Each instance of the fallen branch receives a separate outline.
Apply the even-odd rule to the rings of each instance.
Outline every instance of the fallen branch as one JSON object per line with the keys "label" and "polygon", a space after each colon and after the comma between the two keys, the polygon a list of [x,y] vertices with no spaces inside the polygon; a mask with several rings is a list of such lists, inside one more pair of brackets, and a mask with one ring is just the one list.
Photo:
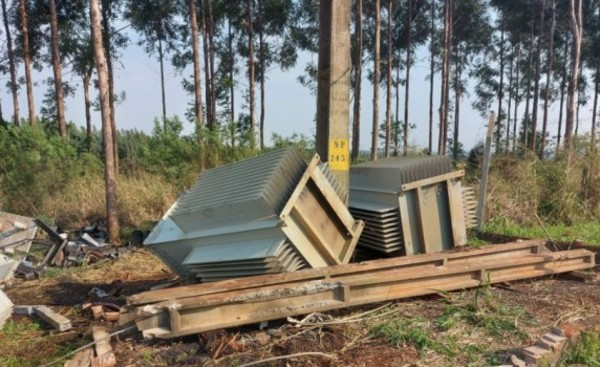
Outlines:
{"label": "fallen branch", "polygon": [[288,359],[304,356],[318,356],[327,358],[337,360],[337,356],[323,353],[319,352],[303,352],[299,353],[281,356],[273,357],[265,359],[258,361],[248,363],[238,366],[241,367],[246,367],[258,365],[265,363],[279,360]]}

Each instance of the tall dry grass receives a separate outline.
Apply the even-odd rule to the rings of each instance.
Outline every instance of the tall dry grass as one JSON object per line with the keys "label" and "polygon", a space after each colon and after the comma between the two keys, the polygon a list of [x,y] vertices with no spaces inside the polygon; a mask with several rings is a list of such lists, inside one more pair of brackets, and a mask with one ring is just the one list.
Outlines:
{"label": "tall dry grass", "polygon": [[536,214],[543,220],[549,223],[571,224],[579,221],[584,222],[596,220],[600,215],[600,166],[597,153],[574,156],[571,167],[567,168],[566,160],[560,158],[541,161],[535,154],[526,153],[523,157],[516,158],[512,156],[496,156],[491,165],[489,185],[486,200],[486,219],[494,221],[505,221],[517,224],[530,225],[537,225]]}
{"label": "tall dry grass", "polygon": [[[37,211],[64,228],[75,229],[91,224],[105,224],[105,193],[103,176],[99,174],[89,174],[69,182],[62,191],[47,196],[38,204]],[[119,221],[123,227],[147,228],[150,222],[160,219],[176,199],[178,194],[176,187],[161,176],[143,173],[132,175],[120,175],[118,179],[118,186],[117,190],[119,211]]]}

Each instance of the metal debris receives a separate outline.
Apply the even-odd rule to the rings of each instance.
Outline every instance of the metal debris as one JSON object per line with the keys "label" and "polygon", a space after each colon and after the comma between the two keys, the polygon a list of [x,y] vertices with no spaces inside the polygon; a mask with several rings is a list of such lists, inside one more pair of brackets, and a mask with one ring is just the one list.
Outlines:
{"label": "metal debris", "polygon": [[14,306],[11,300],[7,297],[5,293],[0,290],[0,328],[1,330],[3,326],[7,320],[11,317],[13,310],[13,306]]}

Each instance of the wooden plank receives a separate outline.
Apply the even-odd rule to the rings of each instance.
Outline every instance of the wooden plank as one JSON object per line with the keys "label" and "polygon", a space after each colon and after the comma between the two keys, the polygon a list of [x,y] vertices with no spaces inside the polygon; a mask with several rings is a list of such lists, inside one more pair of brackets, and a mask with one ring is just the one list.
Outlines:
{"label": "wooden plank", "polygon": [[494,283],[534,277],[594,267],[594,254],[586,250],[572,250],[562,252],[511,256],[498,260],[474,261],[467,264],[439,265],[434,270],[426,269],[416,272],[409,269],[402,272],[389,270],[382,273],[375,271],[367,275],[354,275],[347,277],[289,284],[284,287],[279,286],[259,287],[249,290],[238,290],[224,294],[215,294],[193,298],[180,299],[139,309],[138,316],[144,317],[136,323],[146,336],[152,334],[162,338],[184,335],[209,330],[316,312],[438,292],[455,290],[478,286],[484,283]]}
{"label": "wooden plank", "polygon": [[405,184],[401,187],[402,191],[409,191],[418,187],[428,186],[451,179],[453,179],[464,176],[465,173],[463,169],[458,171],[455,171],[441,175],[436,176],[421,180],[412,182]]}
{"label": "wooden plank", "polygon": [[463,201],[463,191],[461,181],[449,179],[446,182],[452,229],[453,246],[458,246],[467,245],[467,236],[466,227],[467,229],[466,219]]}
{"label": "wooden plank", "polygon": [[315,154],[312,159],[309,163],[307,168],[300,180],[298,184],[285,205],[280,214],[280,219],[284,220],[294,207],[295,203],[298,199],[302,193],[308,181],[311,177],[313,170],[317,169],[320,160],[319,156]]}
{"label": "wooden plank", "polygon": [[518,242],[474,248],[465,248],[461,252],[439,253],[376,260],[372,261],[313,269],[309,269],[295,272],[236,279],[213,283],[199,284],[139,293],[128,298],[127,302],[131,305],[139,305],[186,297],[227,292],[233,290],[246,289],[258,286],[284,284],[296,281],[305,281],[337,277],[343,275],[368,273],[374,270],[399,269],[410,266],[427,265],[441,262],[461,264],[480,261],[484,259],[500,259],[505,257],[518,256],[538,252],[538,248],[543,247],[544,240],[529,240]]}
{"label": "wooden plank", "polygon": [[404,239],[404,243],[405,253],[407,256],[416,255],[420,253],[419,248],[414,246],[419,246],[413,240],[413,233],[411,225],[411,215],[409,211],[408,198],[406,193],[401,193],[398,197],[400,215],[402,231]]}
{"label": "wooden plank", "polygon": [[110,338],[109,334],[104,326],[93,326],[92,329],[93,338],[95,343],[96,356],[92,364],[99,367],[111,367],[116,366],[116,358],[110,344]]}
{"label": "wooden plank", "polygon": [[[426,230],[427,224],[430,220],[429,215],[426,214],[424,195],[422,187],[416,187],[416,207],[418,215],[414,218],[417,224],[419,232],[419,237],[421,241],[420,248],[422,249],[422,253],[431,253],[432,241],[431,235],[430,231]],[[438,225],[439,227],[439,220]]]}
{"label": "wooden plank", "polygon": [[56,329],[62,332],[71,329],[72,327],[71,321],[67,318],[56,312],[44,305],[40,306],[34,306],[34,314]]}

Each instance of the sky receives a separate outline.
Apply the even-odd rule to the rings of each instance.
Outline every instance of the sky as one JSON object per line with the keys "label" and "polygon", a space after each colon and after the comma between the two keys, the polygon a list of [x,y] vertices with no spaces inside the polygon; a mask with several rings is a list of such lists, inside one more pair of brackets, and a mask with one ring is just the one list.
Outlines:
{"label": "sky", "polygon": [[[155,119],[161,116],[160,70],[157,57],[147,55],[143,48],[135,43],[137,35],[130,35],[134,41],[124,50],[114,70],[116,94],[125,93],[127,99],[115,108],[116,123],[119,129],[136,129],[151,133]],[[310,137],[315,133],[316,96],[308,89],[300,84],[297,79],[308,62],[317,62],[317,56],[306,52],[300,54],[296,67],[284,72],[275,67],[267,75],[266,90],[265,143],[270,146],[272,133],[288,137],[295,133],[300,133]],[[411,70],[409,105],[409,121],[418,127],[409,131],[409,145],[427,148],[428,142],[429,82],[428,78],[429,68],[428,53],[425,46],[416,50],[416,61]],[[461,101],[460,140],[468,150],[485,138],[487,119],[472,108],[468,94],[472,94],[473,80],[468,85],[469,92]],[[177,74],[169,64],[165,62],[166,106],[168,116],[178,115],[185,122],[184,114],[193,96],[186,93],[181,85],[182,77],[192,75],[192,66]],[[80,80],[65,67],[63,80],[78,84],[75,94],[65,100],[67,119],[81,126],[85,126],[85,115],[83,93]],[[369,150],[371,138],[373,89],[366,77],[363,81],[360,150]],[[48,67],[40,72],[33,69],[35,107],[38,112],[42,104],[43,95],[48,87],[42,82],[52,76],[52,69]],[[439,72],[435,75],[434,96],[434,142],[437,142],[437,130],[439,101]],[[0,100],[5,119],[12,114],[12,100],[8,86],[0,94]],[[242,92],[248,87],[244,68],[237,77],[238,90],[236,91],[237,111],[241,108],[240,103]],[[591,114],[591,102],[580,113],[582,124],[581,131],[588,131]],[[552,136],[556,135],[558,103],[554,103],[549,120],[549,127]],[[27,116],[27,103],[24,85],[20,90],[19,99],[21,116]],[[382,123],[385,117],[385,88],[380,89],[380,118]],[[92,123],[99,129],[101,124],[99,111],[92,111]],[[400,117],[404,117],[404,90],[401,86],[400,101]],[[184,133],[193,132],[193,125],[186,121]],[[259,95],[257,86],[256,117],[259,112]],[[18,70],[19,76],[25,75],[22,63]],[[7,83],[8,74],[0,79]],[[93,90],[92,99],[97,95]],[[245,61],[240,59],[240,65]]]}

